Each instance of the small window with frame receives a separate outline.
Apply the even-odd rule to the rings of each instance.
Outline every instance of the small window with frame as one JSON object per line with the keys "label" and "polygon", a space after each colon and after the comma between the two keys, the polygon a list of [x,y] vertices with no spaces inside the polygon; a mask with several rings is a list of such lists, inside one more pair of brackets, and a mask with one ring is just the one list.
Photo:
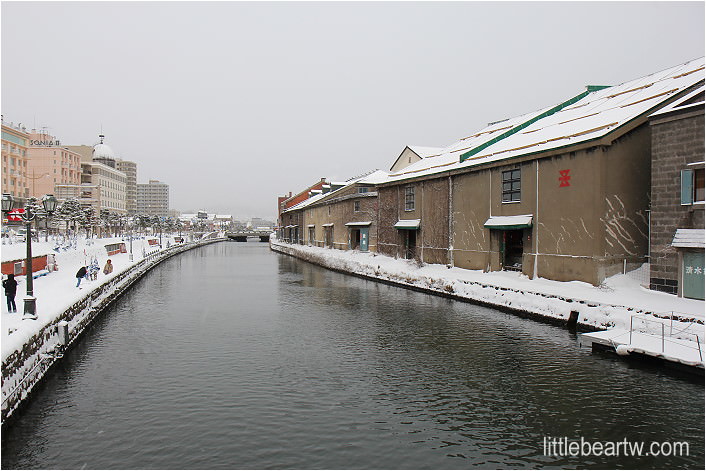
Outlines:
{"label": "small window with frame", "polygon": [[415,208],[415,202],[414,200],[415,196],[414,187],[412,186],[409,186],[405,187],[405,211],[413,211]]}
{"label": "small window with frame", "polygon": [[502,172],[502,203],[521,202],[521,169],[514,169],[512,170]]}
{"label": "small window with frame", "polygon": [[354,202],[353,200],[353,208],[354,212],[359,212],[360,210],[360,202],[359,200],[355,200]]}

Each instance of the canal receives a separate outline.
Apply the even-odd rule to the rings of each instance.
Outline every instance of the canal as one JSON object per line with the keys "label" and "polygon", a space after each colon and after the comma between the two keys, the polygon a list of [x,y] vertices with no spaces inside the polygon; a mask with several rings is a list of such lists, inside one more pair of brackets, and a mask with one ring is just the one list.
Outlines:
{"label": "canal", "polygon": [[[704,383],[580,349],[577,337],[563,329],[489,309],[340,274],[270,251],[266,244],[223,242],[187,252],[158,265],[112,306],[47,377],[30,403],[2,433],[2,469],[134,469],[341,468],[413,469],[578,467],[583,468],[701,468],[704,463]],[[689,456],[630,457],[551,457],[544,454],[543,440],[555,437],[598,442],[689,442]]]}

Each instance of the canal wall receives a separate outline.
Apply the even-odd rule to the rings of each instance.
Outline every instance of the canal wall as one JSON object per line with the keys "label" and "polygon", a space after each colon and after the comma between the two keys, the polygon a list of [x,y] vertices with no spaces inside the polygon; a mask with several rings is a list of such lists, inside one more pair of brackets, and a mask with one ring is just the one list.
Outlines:
{"label": "canal wall", "polygon": [[[134,265],[92,290],[29,338],[22,347],[5,358],[2,363],[2,420],[3,424],[30,394],[46,373],[63,355],[66,350],[78,339],[85,330],[106,308],[137,281],[154,267],[165,260],[185,251],[228,239],[222,238],[211,238],[181,245],[177,245],[148,255]],[[59,331],[60,322],[68,324],[68,336],[64,341]]]}
{"label": "canal wall", "polygon": [[[273,251],[295,257],[332,270],[410,289],[490,307],[517,315],[557,325],[568,326],[584,332],[589,332],[616,327],[629,327],[631,316],[638,314],[650,314],[659,317],[664,316],[660,312],[628,305],[621,305],[582,299],[572,295],[562,295],[496,285],[489,282],[463,280],[447,276],[433,276],[417,273],[421,267],[413,261],[392,261],[408,263],[408,269],[392,268],[383,261],[386,257],[370,253],[370,260],[364,261],[356,260],[342,252],[285,243],[272,238],[269,246]],[[691,322],[703,323],[702,320],[687,316],[680,319],[686,323]]]}

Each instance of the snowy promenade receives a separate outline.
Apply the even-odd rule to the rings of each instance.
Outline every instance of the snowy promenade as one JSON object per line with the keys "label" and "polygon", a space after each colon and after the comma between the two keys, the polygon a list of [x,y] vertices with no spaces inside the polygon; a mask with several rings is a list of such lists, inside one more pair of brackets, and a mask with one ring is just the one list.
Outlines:
{"label": "snowy promenade", "polygon": [[598,330],[615,328],[627,332],[632,324],[641,329],[645,318],[668,324],[671,332],[680,332],[675,337],[691,341],[697,336],[704,339],[704,301],[687,299],[643,288],[635,276],[619,274],[609,278],[598,288],[582,281],[560,282],[543,279],[532,280],[518,272],[485,272],[427,264],[420,266],[415,262],[368,252],[345,251],[290,244],[271,239],[272,250],[295,256],[328,268],[453,296],[457,298],[514,310],[561,321],[568,321],[572,312],[578,313],[578,324],[585,329]]}

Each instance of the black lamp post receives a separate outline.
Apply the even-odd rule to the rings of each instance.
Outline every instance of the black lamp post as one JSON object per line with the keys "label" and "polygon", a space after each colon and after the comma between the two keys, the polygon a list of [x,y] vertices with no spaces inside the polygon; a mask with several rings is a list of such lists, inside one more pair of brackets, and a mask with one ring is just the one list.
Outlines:
{"label": "black lamp post", "polygon": [[3,194],[2,197],[2,212],[5,214],[9,213],[12,209],[13,203],[13,199],[11,195],[9,194]]}
{"label": "black lamp post", "polygon": [[127,223],[129,231],[130,250],[129,255],[129,261],[133,263],[133,234],[134,220],[134,216],[127,218]]}
{"label": "black lamp post", "polygon": [[2,194],[2,212],[4,216],[4,217],[8,217],[8,213],[12,210],[13,200],[12,196],[9,194]]}
{"label": "black lamp post", "polygon": [[48,239],[49,227],[49,220],[54,212],[56,211],[58,205],[58,201],[53,194],[45,194],[42,200],[42,203],[47,215],[45,219],[46,223],[46,234],[47,238],[45,238],[45,243]]}
{"label": "black lamp post", "polygon": [[[26,225],[26,278],[27,282],[26,295],[24,299],[24,318],[33,319],[37,319],[36,310],[36,299],[33,294],[33,279],[31,234],[31,222],[35,219],[36,215],[29,207],[25,207],[25,212],[21,214],[21,218]],[[56,210],[57,202],[56,198],[52,195],[45,195],[42,201],[43,206],[49,217]],[[6,213],[12,210],[14,200],[10,194],[3,194],[2,199],[2,211]]]}

